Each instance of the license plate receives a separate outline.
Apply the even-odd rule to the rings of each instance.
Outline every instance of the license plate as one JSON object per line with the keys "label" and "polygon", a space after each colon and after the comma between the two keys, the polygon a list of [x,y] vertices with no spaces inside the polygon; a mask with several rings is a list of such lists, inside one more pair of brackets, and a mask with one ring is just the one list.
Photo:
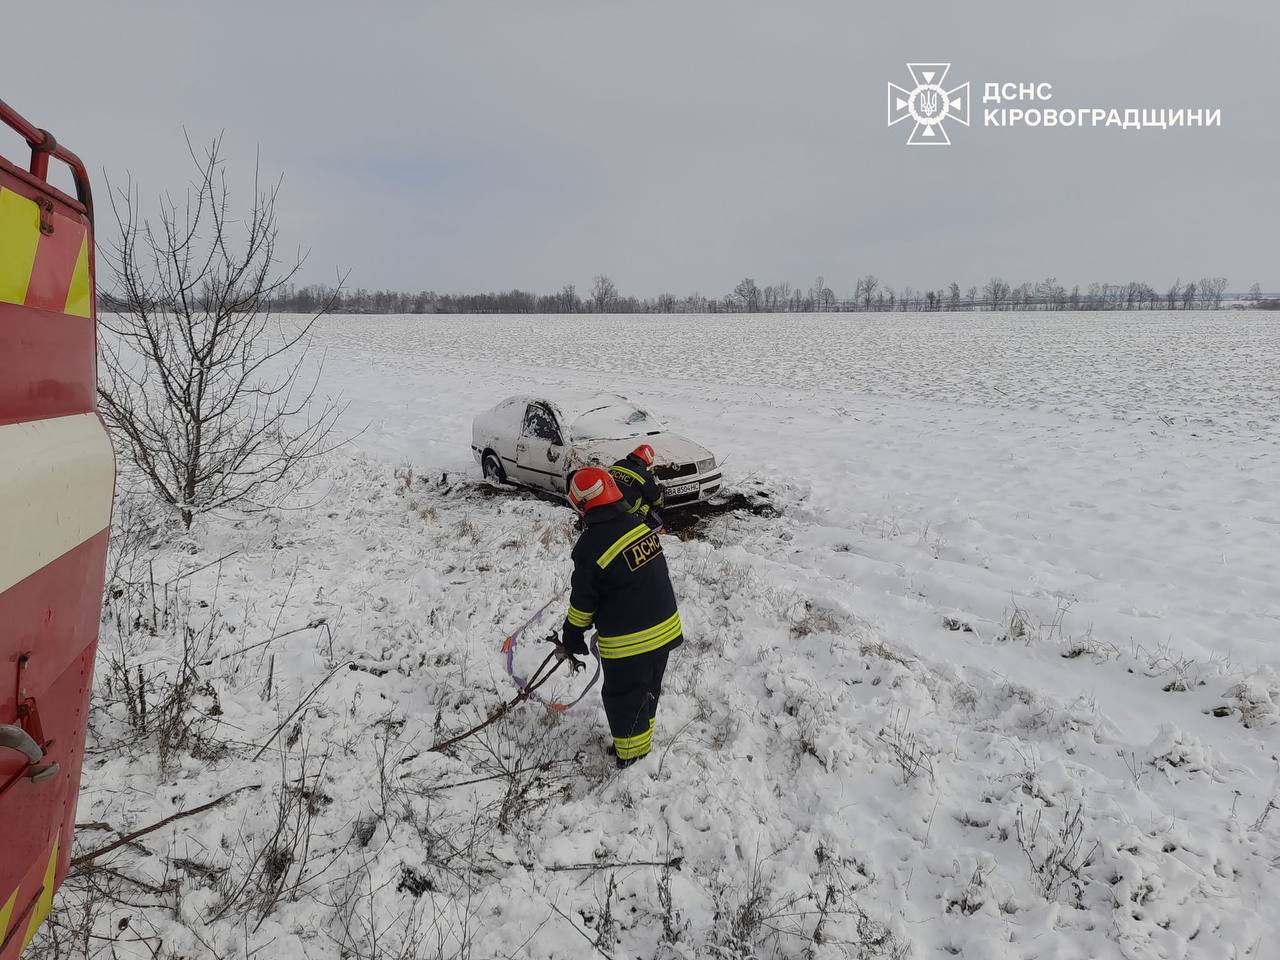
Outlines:
{"label": "license plate", "polygon": [[665,487],[665,491],[668,495],[675,496],[685,495],[685,494],[697,492],[699,488],[699,483],[693,482]]}

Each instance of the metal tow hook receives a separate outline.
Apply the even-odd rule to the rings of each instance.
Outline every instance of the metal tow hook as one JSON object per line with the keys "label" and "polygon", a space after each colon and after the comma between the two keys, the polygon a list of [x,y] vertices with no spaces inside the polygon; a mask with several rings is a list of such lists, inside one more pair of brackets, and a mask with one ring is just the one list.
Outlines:
{"label": "metal tow hook", "polygon": [[29,768],[28,779],[34,783],[44,782],[59,773],[59,763],[40,764],[45,755],[39,744],[21,727],[9,724],[0,724],[0,748],[12,749],[24,755],[27,759]]}
{"label": "metal tow hook", "polygon": [[585,665],[579,657],[569,653],[557,633],[553,632],[546,637],[544,641],[552,644],[554,648],[554,654],[559,662],[568,662],[571,676],[585,669]]}

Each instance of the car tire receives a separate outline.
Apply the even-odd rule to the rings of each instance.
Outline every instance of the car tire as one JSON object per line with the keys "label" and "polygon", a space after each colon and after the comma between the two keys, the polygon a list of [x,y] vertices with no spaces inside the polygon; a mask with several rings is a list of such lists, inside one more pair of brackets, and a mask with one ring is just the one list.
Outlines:
{"label": "car tire", "polygon": [[491,450],[486,450],[482,458],[482,470],[484,479],[494,485],[505,484],[507,479],[504,469],[498,456]]}

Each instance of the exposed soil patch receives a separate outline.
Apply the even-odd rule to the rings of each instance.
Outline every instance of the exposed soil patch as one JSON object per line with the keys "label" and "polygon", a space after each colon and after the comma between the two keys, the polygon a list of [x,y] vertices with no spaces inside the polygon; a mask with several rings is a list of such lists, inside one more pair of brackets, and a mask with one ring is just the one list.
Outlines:
{"label": "exposed soil patch", "polygon": [[772,499],[763,493],[755,492],[750,495],[736,492],[719,499],[662,513],[667,532],[682,539],[698,539],[705,535],[707,525],[713,519],[730,513],[745,514],[762,517],[776,517],[782,514],[773,504]]}

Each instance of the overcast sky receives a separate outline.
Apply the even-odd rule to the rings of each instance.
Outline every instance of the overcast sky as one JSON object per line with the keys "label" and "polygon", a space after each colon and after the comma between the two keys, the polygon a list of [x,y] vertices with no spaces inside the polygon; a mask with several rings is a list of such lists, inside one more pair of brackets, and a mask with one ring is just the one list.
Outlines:
{"label": "overcast sky", "polygon": [[[607,272],[625,293],[726,293],[743,276],[808,286],[818,273],[842,296],[867,272],[896,287],[980,284],[994,272],[1015,283],[1052,274],[1066,284],[1144,279],[1159,287],[1180,276],[1225,275],[1237,291],[1255,282],[1280,291],[1280,65],[1280,6],[1275,0],[1033,3],[706,2],[375,2],[231,0],[63,0],[5,5],[0,30],[9,37],[0,66],[0,96],[87,159],[97,182],[132,171],[146,193],[182,189],[190,174],[181,130],[203,141],[225,130],[228,160],[242,172],[260,146],[264,169],[285,174],[280,209],[285,238],[310,250],[309,279],[349,268],[353,286],[454,291],[516,287],[550,290]],[[1220,107],[1222,128],[1163,131],[994,129],[981,126],[981,86],[987,80],[1050,82],[1054,107]],[[950,147],[906,147],[909,125],[886,126],[886,83],[910,86],[907,61],[951,61],[947,85],[973,83],[973,126],[948,125]]]}

